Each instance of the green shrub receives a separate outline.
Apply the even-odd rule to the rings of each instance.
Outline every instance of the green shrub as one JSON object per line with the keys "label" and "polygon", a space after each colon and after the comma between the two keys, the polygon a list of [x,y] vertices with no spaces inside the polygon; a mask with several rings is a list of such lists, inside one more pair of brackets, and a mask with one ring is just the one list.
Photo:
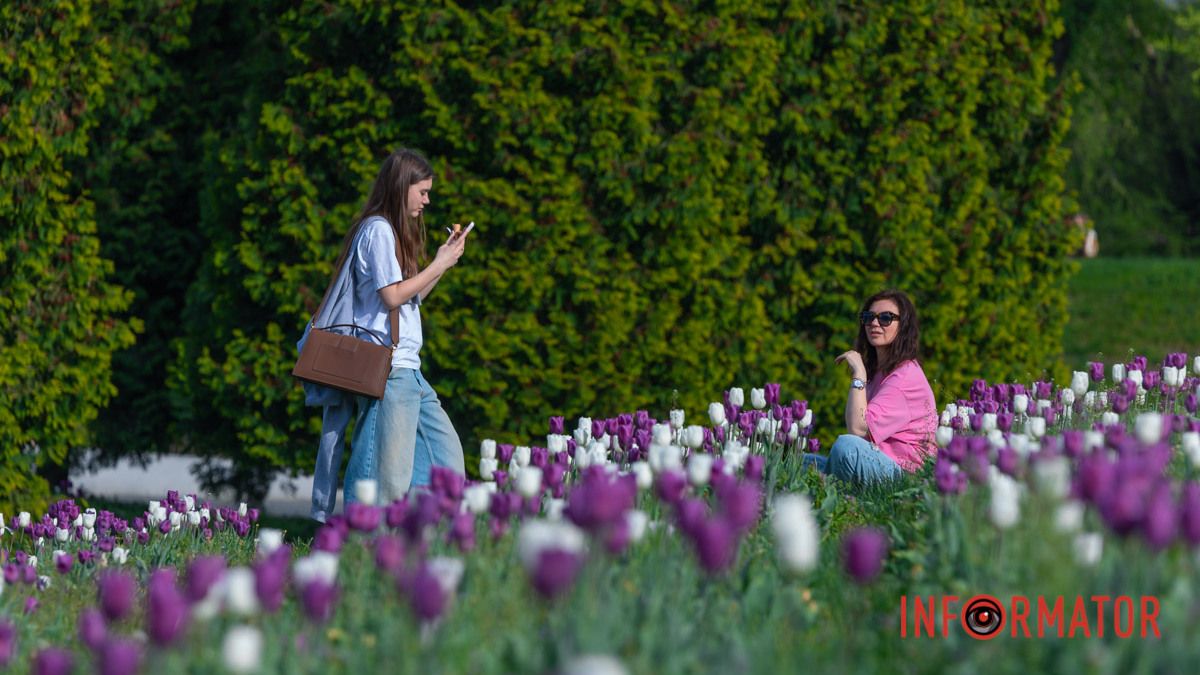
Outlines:
{"label": "green shrub", "polygon": [[696,411],[722,387],[781,381],[785,396],[813,398],[825,436],[839,426],[846,378],[832,357],[852,344],[859,301],[885,285],[907,289],[922,311],[928,371],[941,401],[976,375],[998,380],[1058,374],[1070,252],[1078,234],[1064,225],[1063,180],[1071,78],[1057,81],[1048,62],[1061,28],[1056,3],[930,4],[912,1],[802,7],[745,1],[686,7],[652,2],[503,3],[490,7],[306,3],[263,19],[282,87],[240,117],[212,148],[221,175],[204,187],[222,206],[201,212],[200,229],[210,244],[190,295],[170,381],[188,440],[201,453],[242,455],[229,479],[252,492],[274,467],[301,470],[311,467],[319,421],[288,374],[301,327],[321,297],[341,239],[384,154],[399,145],[416,146],[432,157],[437,173],[429,216],[434,244],[444,224],[473,220],[478,224],[462,263],[448,274],[425,306],[425,367],[469,448],[484,436],[527,441],[544,432],[547,414],[608,415],[644,406],[661,416],[672,402]]}
{"label": "green shrub", "polygon": [[106,88],[114,79],[110,47],[101,37],[88,7],[66,2],[19,2],[0,5],[0,113],[3,162],[0,167],[0,309],[5,321],[0,322],[0,512],[11,513],[15,504],[32,511],[45,508],[51,488],[38,472],[63,463],[70,449],[85,445],[98,410],[114,393],[109,364],[114,351],[130,344],[139,322],[116,319],[131,301],[128,293],[109,281],[113,265],[100,255],[92,200],[73,188],[67,162],[84,154]]}

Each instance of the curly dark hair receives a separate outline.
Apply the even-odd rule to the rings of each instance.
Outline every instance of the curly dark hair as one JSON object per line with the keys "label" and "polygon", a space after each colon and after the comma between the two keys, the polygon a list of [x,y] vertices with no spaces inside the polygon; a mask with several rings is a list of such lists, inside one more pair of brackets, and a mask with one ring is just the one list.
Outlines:
{"label": "curly dark hair", "polygon": [[880,300],[891,300],[897,305],[900,317],[898,334],[887,350],[885,361],[880,362],[876,349],[870,343],[867,337],[866,327],[859,322],[859,330],[854,349],[863,355],[868,380],[872,380],[877,372],[888,375],[904,362],[910,360],[918,360],[920,355],[920,334],[918,317],[913,303],[904,292],[894,289],[888,289],[875,294],[866,300],[862,305],[861,312],[869,311],[872,304]]}

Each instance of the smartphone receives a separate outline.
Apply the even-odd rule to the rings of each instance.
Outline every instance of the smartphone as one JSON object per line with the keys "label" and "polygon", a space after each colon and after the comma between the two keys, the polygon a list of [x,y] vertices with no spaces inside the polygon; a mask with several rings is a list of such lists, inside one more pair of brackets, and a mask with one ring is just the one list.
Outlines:
{"label": "smartphone", "polygon": [[[466,228],[462,229],[458,234],[459,237],[464,236],[472,230],[475,224],[472,220]],[[448,234],[450,234],[450,239],[452,240],[456,238],[455,234],[451,228],[445,228]]]}

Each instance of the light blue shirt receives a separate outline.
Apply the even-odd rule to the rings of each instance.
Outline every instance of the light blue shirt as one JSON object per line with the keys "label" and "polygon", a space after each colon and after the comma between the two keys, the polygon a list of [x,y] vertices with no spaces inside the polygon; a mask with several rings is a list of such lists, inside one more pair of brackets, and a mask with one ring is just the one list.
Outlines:
{"label": "light blue shirt", "polygon": [[[363,225],[355,241],[351,264],[354,288],[354,323],[374,331],[387,345],[391,343],[388,310],[377,291],[404,279],[396,253],[395,235],[387,220],[378,216],[371,216]],[[420,298],[419,293],[399,308],[398,341],[392,356],[392,368],[420,369],[419,352],[423,343],[423,337],[419,307]]]}

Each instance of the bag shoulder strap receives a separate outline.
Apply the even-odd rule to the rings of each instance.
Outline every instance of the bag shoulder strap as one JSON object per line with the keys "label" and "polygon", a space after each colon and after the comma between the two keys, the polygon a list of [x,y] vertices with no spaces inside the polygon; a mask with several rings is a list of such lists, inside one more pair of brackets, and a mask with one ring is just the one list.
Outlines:
{"label": "bag shoulder strap", "polygon": [[[330,294],[342,273],[342,269],[337,269],[334,273],[320,302],[310,321],[312,327],[316,329],[316,319],[320,314],[326,303]],[[398,317],[399,307],[389,311],[389,327],[393,349],[398,345],[399,325]],[[355,232],[351,239],[351,246],[354,247],[358,236],[358,232],[367,219],[364,219],[355,225]],[[353,258],[352,254],[348,254],[343,264],[347,268],[352,262]]]}

